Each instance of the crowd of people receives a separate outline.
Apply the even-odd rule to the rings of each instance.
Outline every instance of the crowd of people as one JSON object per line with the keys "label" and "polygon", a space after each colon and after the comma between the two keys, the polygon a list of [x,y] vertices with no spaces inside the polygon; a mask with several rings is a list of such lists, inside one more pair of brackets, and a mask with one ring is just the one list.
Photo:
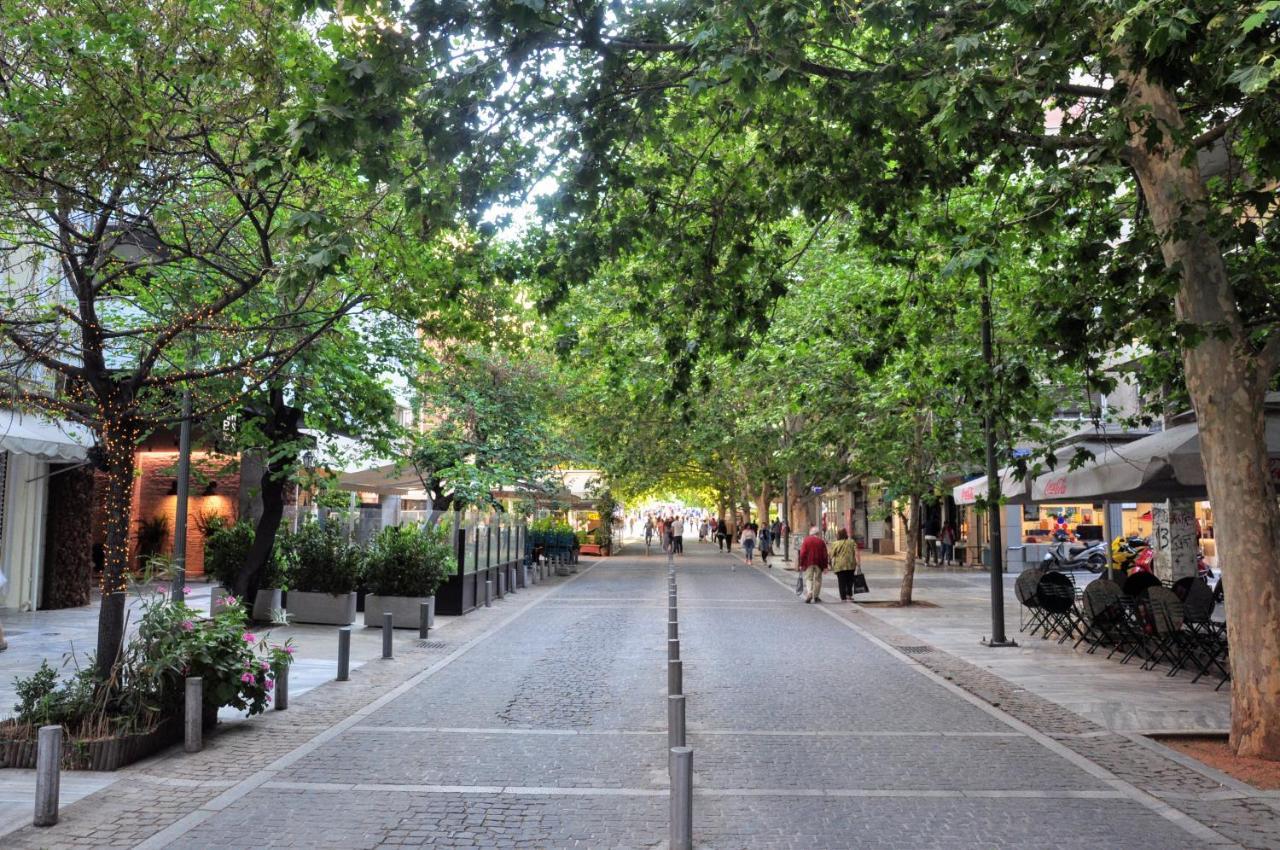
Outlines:
{"label": "crowd of people", "polygon": [[[754,564],[758,555],[762,564],[772,569],[771,559],[788,530],[780,519],[769,523],[746,522],[734,525],[705,511],[694,509],[678,510],[668,509],[631,515],[629,522],[632,533],[642,532],[647,547],[656,545],[675,555],[683,554],[685,530],[697,529],[699,544],[715,542],[719,551],[731,552],[735,543],[741,547],[746,564]],[[861,579],[861,558],[856,543],[844,528],[838,531],[836,540],[829,546],[815,524],[802,541],[798,550],[796,592],[807,604],[822,603],[821,592],[824,572],[835,573],[841,602],[853,602],[856,593],[865,588],[865,579]],[[939,541],[942,558],[949,558],[955,535],[942,528]]]}

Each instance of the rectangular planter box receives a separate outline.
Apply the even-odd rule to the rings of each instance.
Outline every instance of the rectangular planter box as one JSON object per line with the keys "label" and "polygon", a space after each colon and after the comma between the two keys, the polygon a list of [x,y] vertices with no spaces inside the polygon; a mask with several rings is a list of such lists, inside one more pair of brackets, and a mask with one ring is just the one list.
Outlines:
{"label": "rectangular planter box", "polygon": [[354,591],[347,594],[332,594],[291,590],[288,597],[288,612],[292,622],[333,625],[349,625],[356,621],[356,595]]}
{"label": "rectangular planter box", "polygon": [[260,588],[255,597],[252,612],[252,620],[259,622],[271,622],[273,618],[273,611],[282,610],[284,606],[282,599],[282,590],[273,588]]}
{"label": "rectangular planter box", "polygon": [[419,605],[425,601],[429,604],[428,625],[434,629],[435,597],[380,596],[375,594],[367,594],[365,602],[364,621],[365,627],[382,628],[383,613],[389,612],[393,615],[393,628],[418,629],[420,620]]}
{"label": "rectangular planter box", "polygon": [[[64,740],[61,765],[64,769],[75,770],[113,771],[148,757],[183,739],[183,724],[180,718],[166,718],[151,732],[88,741]],[[37,744],[35,739],[27,740],[0,740],[0,768],[17,768],[34,769],[36,765]],[[0,726],[0,739],[5,732]]]}
{"label": "rectangular planter box", "polygon": [[584,555],[604,557],[609,554],[608,550],[604,547],[594,544],[582,544],[580,548],[580,554]]}

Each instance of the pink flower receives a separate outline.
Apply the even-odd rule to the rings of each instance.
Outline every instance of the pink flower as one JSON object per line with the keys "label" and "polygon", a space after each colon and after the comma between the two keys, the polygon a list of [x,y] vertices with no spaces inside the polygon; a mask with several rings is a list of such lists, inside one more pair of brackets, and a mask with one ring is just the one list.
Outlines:
{"label": "pink flower", "polygon": [[270,692],[274,686],[274,681],[270,679],[266,679],[264,683],[265,689]]}
{"label": "pink flower", "polygon": [[255,678],[253,674],[245,672],[240,678],[241,682],[245,684],[252,684],[255,682]]}
{"label": "pink flower", "polygon": [[260,663],[260,669],[263,671],[267,671],[270,665],[265,660]]}
{"label": "pink flower", "polygon": [[232,606],[237,604],[237,598],[231,595],[229,595],[224,598],[223,604],[226,606]]}
{"label": "pink flower", "polygon": [[190,595],[192,591],[189,587],[184,586],[182,590],[184,596],[189,595]]}
{"label": "pink flower", "polygon": [[290,646],[284,646],[284,650],[288,655],[292,656],[295,652],[294,647]]}
{"label": "pink flower", "polygon": [[181,628],[185,631],[192,631],[194,628],[194,624],[191,620],[186,620],[181,624]]}
{"label": "pink flower", "polygon": [[242,636],[243,640],[247,643],[252,643],[256,641],[256,637],[253,633],[245,632]]}

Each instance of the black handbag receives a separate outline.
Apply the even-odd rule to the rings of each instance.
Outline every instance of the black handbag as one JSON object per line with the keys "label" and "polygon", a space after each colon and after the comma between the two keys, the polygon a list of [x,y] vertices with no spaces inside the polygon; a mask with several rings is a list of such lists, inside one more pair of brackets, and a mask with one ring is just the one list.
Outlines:
{"label": "black handbag", "polygon": [[853,594],[869,593],[869,588],[865,576],[860,570],[853,575]]}

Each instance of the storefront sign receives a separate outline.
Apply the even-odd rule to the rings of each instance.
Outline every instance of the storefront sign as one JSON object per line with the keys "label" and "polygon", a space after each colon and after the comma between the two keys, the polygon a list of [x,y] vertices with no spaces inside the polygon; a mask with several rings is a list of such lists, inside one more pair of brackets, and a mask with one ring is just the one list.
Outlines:
{"label": "storefront sign", "polygon": [[966,486],[961,489],[960,493],[961,497],[960,501],[963,503],[971,503],[976,501],[976,496],[974,488],[970,486]]}
{"label": "storefront sign", "polygon": [[1045,497],[1048,498],[1062,497],[1067,495],[1068,490],[1066,475],[1062,477],[1050,480],[1045,484],[1044,489]]}

